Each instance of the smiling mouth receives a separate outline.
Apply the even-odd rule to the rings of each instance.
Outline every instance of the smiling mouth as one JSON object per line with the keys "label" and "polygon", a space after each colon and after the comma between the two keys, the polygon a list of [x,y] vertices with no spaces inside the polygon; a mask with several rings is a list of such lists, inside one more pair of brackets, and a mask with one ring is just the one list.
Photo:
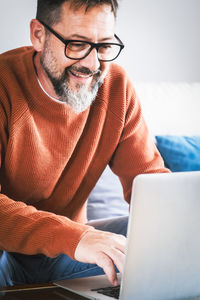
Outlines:
{"label": "smiling mouth", "polygon": [[92,77],[92,74],[85,74],[73,71],[70,70],[70,73],[74,76],[80,78],[88,78]]}

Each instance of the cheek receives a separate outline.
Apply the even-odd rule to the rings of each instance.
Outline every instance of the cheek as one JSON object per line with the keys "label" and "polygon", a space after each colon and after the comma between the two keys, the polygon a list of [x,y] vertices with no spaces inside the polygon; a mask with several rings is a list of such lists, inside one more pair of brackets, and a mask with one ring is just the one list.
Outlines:
{"label": "cheek", "polygon": [[74,61],[70,59],[65,56],[65,52],[64,51],[65,49],[59,45],[59,46],[54,44],[52,48],[53,53],[55,58],[56,58],[57,68],[58,68],[62,71],[63,71],[68,67],[69,67],[78,61]]}
{"label": "cheek", "polygon": [[59,58],[58,56],[58,60],[60,68],[61,69],[64,71],[66,68],[71,67],[74,63],[73,61],[69,59],[64,56],[65,57],[61,56]]}

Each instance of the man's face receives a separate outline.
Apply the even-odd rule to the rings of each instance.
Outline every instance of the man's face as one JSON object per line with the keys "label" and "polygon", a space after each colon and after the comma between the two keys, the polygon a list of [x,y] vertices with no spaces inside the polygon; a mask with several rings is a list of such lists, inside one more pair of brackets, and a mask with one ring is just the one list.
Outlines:
{"label": "man's face", "polygon": [[[89,106],[95,98],[99,87],[102,84],[108,69],[108,63],[98,61],[96,49],[93,49],[87,57],[81,60],[73,60],[66,57],[64,53],[65,45],[51,33],[49,33],[46,38],[43,51],[41,52],[40,63],[45,72],[46,80],[50,80],[54,91],[60,100],[67,102],[77,114],[83,111]],[[84,7],[76,11],[70,8],[69,3],[65,2],[62,7],[62,16],[60,22],[52,27],[57,32],[65,39],[73,39],[86,41],[90,41],[95,43],[106,42],[112,42],[114,37],[114,31],[115,19],[110,6],[106,5],[102,5],[91,9],[86,12]]]}

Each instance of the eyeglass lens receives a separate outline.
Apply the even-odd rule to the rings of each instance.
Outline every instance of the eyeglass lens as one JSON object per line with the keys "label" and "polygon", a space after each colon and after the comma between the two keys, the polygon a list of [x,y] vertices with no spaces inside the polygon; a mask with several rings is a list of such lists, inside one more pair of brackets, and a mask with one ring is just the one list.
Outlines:
{"label": "eyeglass lens", "polygon": [[[66,47],[66,56],[72,59],[80,59],[88,55],[91,49],[91,45],[85,42],[76,42],[74,41],[69,43],[68,44]],[[98,48],[97,53],[98,51],[98,58],[101,60],[112,60],[116,57],[117,57],[121,49],[119,45],[113,45],[108,43],[107,45],[105,42],[105,44],[99,47]]]}

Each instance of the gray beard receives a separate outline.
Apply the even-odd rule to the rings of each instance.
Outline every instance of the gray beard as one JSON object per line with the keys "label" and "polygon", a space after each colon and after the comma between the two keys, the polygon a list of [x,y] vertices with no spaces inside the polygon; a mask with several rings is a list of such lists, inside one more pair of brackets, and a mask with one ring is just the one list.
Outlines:
{"label": "gray beard", "polygon": [[91,76],[93,76],[93,80],[94,82],[89,91],[88,87],[84,85],[78,84],[76,85],[77,91],[74,91],[68,87],[68,79],[69,77],[68,73],[70,68],[75,70],[76,69],[81,72],[87,74],[91,74],[91,71],[83,67],[81,68],[70,67],[66,68],[62,75],[58,78],[52,75],[52,73],[46,65],[44,61],[45,60],[41,60],[41,64],[51,82],[56,93],[60,101],[64,102],[71,106],[71,107],[76,114],[78,114],[86,110],[92,104],[96,97],[98,92],[99,87],[103,84],[104,78],[101,74],[100,70],[96,72]]}
{"label": "gray beard", "polygon": [[76,114],[78,114],[86,110],[92,104],[96,97],[98,92],[99,86],[104,82],[102,81],[97,82],[99,83],[95,83],[90,91],[83,85],[78,85],[77,87],[78,91],[74,91],[69,88],[67,83],[63,83],[62,86],[62,95],[60,95],[60,97],[62,100],[63,101],[70,105],[73,110]]}

